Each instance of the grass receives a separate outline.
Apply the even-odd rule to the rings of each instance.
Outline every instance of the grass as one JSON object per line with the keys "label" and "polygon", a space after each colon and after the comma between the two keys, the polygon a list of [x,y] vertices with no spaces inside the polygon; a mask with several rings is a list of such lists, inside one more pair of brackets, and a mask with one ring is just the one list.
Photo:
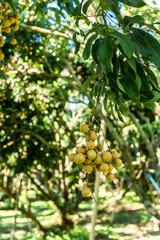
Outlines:
{"label": "grass", "polygon": [[[137,239],[146,240],[160,240],[160,233],[156,227],[154,220],[145,210],[142,204],[139,203],[137,197],[134,192],[130,192],[126,194],[125,198],[116,202],[109,203],[104,209],[103,207],[108,200],[113,198],[112,194],[109,191],[106,195],[105,189],[101,189],[100,194],[99,213],[97,218],[96,229],[96,240],[109,240],[113,239],[120,240],[139,240]],[[91,225],[92,207],[92,200],[88,199],[80,203],[79,211],[76,215],[72,216],[74,221],[75,225],[74,229],[62,232],[62,236],[48,235],[46,238],[41,236],[38,229],[35,226],[30,220],[25,218],[21,213],[18,213],[16,230],[15,235],[15,240],[43,240],[41,239],[50,240],[88,240]],[[53,206],[51,202],[37,201],[32,201],[33,212],[38,219],[42,224],[46,226],[50,226],[54,223],[57,218],[57,214],[55,206]],[[15,213],[13,210],[0,210],[0,240],[9,240],[11,233],[14,221],[14,217]],[[3,207],[7,207],[10,201],[6,200]],[[115,196],[118,193],[114,193]]]}

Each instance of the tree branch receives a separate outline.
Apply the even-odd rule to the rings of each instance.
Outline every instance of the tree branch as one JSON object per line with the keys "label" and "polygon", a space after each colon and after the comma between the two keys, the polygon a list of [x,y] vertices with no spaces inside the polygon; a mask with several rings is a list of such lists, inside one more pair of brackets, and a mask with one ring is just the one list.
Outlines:
{"label": "tree branch", "polygon": [[143,129],[142,128],[140,124],[137,120],[134,114],[130,112],[128,115],[129,115],[132,121],[135,125],[139,132],[145,144],[147,150],[150,156],[150,161],[153,160],[153,165],[156,165],[156,172],[155,170],[156,179],[159,183],[160,185],[160,168],[157,156],[153,148],[152,144],[149,139],[147,135]]}
{"label": "tree branch", "polygon": [[43,28],[36,26],[31,26],[26,24],[20,23],[19,22],[19,26],[31,32],[35,32],[45,34],[45,35],[47,34],[52,35],[58,37],[63,37],[63,38],[72,40],[72,36],[70,36],[64,33],[57,31],[53,31],[49,29]]}

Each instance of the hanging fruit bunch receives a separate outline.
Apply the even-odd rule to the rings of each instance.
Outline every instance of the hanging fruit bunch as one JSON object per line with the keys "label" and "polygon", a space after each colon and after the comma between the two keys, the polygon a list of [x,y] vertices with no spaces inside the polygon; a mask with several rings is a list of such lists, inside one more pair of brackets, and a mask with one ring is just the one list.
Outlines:
{"label": "hanging fruit bunch", "polygon": [[[10,41],[11,44],[14,45],[18,42],[17,41],[13,36],[14,36],[14,32],[18,30],[19,28],[18,22],[20,18],[20,14],[16,12],[12,13],[10,8],[7,2],[3,2],[0,6],[0,61],[3,60],[4,60],[5,56],[2,49],[5,43],[4,39],[5,39],[4,35],[13,32],[12,37]],[[9,67],[7,65],[4,69],[5,72],[7,72],[9,71]]]}
{"label": "hanging fruit bunch", "polygon": [[[88,125],[84,124],[80,124],[80,130],[81,132],[86,134],[87,140],[87,142],[77,149],[77,153],[72,153],[69,155],[69,159],[71,162],[75,162],[81,169],[82,167],[82,171],[88,174],[98,171],[104,174],[107,181],[108,182],[110,182],[114,180],[114,174],[111,172],[114,170],[114,166],[116,168],[120,168],[123,164],[121,159],[120,158],[120,154],[116,150],[106,151],[103,150],[103,145],[97,141],[95,143],[96,135],[95,131],[89,129]],[[87,182],[83,184],[82,189],[82,195],[85,197],[89,197],[91,194],[91,185],[93,184],[88,184]]]}

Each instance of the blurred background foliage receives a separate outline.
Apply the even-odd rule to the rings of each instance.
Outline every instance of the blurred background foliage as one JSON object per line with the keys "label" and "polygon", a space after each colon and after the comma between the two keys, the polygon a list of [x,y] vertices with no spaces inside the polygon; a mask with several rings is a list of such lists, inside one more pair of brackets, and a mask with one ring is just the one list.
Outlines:
{"label": "blurred background foliage", "polygon": [[[79,1],[41,1],[13,1],[9,1],[11,8],[15,6],[21,14],[20,29],[14,35],[18,43],[13,47],[10,43],[10,35],[6,36],[6,43],[3,48],[5,55],[5,61],[0,61],[0,188],[1,220],[0,229],[1,239],[10,239],[9,231],[16,231],[15,239],[88,239],[91,210],[91,198],[87,199],[82,198],[80,187],[85,176],[74,163],[69,162],[67,156],[72,149],[82,144],[83,138],[79,131],[79,125],[83,122],[87,123],[90,115],[93,111],[93,107],[97,94],[99,86],[95,77],[91,79],[93,71],[90,59],[84,62],[82,55],[84,48],[83,37],[78,38],[81,44],[79,52],[75,54],[75,44],[73,40],[73,34],[80,31],[71,13]],[[105,183],[101,185],[100,192],[99,214],[97,222],[97,239],[127,239],[126,226],[130,224],[134,227],[129,239],[148,239],[144,237],[149,235],[151,239],[158,239],[158,226],[160,218],[159,211],[159,195],[148,180],[146,174],[150,171],[160,187],[160,169],[159,165],[160,147],[160,109],[158,103],[152,111],[140,103],[124,102],[122,98],[118,100],[123,109],[126,107],[126,116],[122,116],[112,103],[117,101],[115,94],[111,91],[106,103],[107,114],[100,111],[105,98],[101,96],[95,116],[96,120],[94,125],[95,131],[99,132],[101,119],[105,120],[106,126],[106,139],[108,145],[122,152],[122,157],[125,167],[119,170],[115,181],[109,185]],[[124,5],[120,8],[121,16],[130,16],[137,14],[143,16],[148,24],[159,21],[157,2],[148,0],[148,4],[142,8],[135,8]],[[5,222],[5,216],[11,216],[13,224],[15,220],[13,210],[17,207],[19,212],[17,223],[18,229],[14,229],[9,221]],[[84,18],[79,24],[85,29],[95,21],[91,18]],[[110,26],[115,27],[115,13],[110,9],[109,13],[111,20],[107,22]],[[3,71],[3,65],[8,65],[11,70],[6,75]],[[159,82],[159,74],[157,68],[152,68]],[[23,214],[24,226],[19,225]],[[148,222],[153,223],[153,228],[149,229]],[[90,100],[90,88],[92,88],[92,100]],[[122,219],[127,217],[128,221],[122,223]],[[122,232],[115,231],[119,227]],[[95,7],[100,1],[95,1]],[[93,14],[91,8],[88,13]],[[141,228],[144,222],[145,229]],[[110,209],[106,204],[111,204]],[[93,175],[91,181],[95,181]],[[22,233],[18,231],[23,229]]]}

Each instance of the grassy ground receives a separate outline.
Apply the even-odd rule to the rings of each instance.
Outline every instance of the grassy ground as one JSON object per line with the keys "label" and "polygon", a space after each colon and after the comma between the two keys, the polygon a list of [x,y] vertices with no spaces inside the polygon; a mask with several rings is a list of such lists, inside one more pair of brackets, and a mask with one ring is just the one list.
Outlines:
{"label": "grassy ground", "polygon": [[[99,205],[98,207],[99,211],[97,219],[96,228],[96,240],[109,240],[113,239],[120,240],[139,240],[137,239],[146,240],[160,240],[160,233],[157,224],[153,218],[144,210],[143,205],[138,202],[138,197],[132,192],[126,194],[125,198],[121,200],[115,201],[115,197],[117,197],[118,193],[114,193],[106,192],[102,189],[100,192]],[[92,211],[92,199],[84,201],[80,204],[80,209],[78,213],[74,216],[72,216],[75,223],[75,226],[73,230],[63,231],[62,237],[56,236],[47,236],[46,240],[54,239],[55,240],[86,240],[89,238],[90,226]],[[38,229],[29,220],[24,217],[19,213],[17,219],[17,223],[15,235],[15,239],[20,240],[39,240],[44,239],[39,233]],[[57,217],[57,213],[55,208],[50,202],[36,201],[32,203],[33,208],[33,212],[44,225],[48,226],[52,225]],[[0,240],[9,240],[13,225],[15,212],[10,210],[6,211],[0,210]],[[6,201],[5,205],[9,204]]]}

